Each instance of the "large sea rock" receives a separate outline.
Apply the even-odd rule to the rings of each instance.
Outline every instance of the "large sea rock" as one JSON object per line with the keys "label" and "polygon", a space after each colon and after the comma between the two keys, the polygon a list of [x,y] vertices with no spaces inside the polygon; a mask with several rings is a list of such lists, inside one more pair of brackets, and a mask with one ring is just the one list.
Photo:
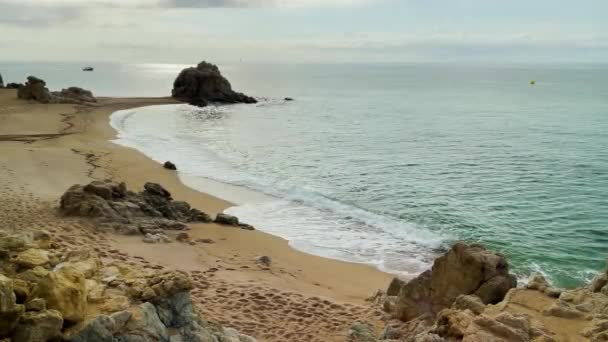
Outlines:
{"label": "large sea rock", "polygon": [[258,101],[252,97],[233,91],[230,83],[221,73],[217,66],[203,61],[196,66],[198,67],[192,67],[182,70],[174,82],[172,93],[173,97],[197,106],[206,106],[209,102],[230,103],[255,103]]}

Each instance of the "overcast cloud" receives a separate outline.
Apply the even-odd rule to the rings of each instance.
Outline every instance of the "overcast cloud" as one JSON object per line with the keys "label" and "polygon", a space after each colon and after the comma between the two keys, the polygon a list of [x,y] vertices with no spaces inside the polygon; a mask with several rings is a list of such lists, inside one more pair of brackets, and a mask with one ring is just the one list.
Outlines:
{"label": "overcast cloud", "polygon": [[314,61],[324,62],[493,61],[537,62],[600,62],[608,60],[608,22],[604,19],[608,9],[608,2],[601,0],[559,1],[439,0],[89,0],[0,0],[0,60],[10,61],[29,60],[73,61],[166,62],[187,63],[201,59],[299,62]]}

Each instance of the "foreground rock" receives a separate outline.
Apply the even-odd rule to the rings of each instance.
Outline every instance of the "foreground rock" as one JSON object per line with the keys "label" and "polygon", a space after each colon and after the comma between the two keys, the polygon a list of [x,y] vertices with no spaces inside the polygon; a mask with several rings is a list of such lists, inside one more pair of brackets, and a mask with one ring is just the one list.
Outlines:
{"label": "foreground rock", "polygon": [[[29,235],[0,233],[0,248],[4,257],[0,258],[0,340],[19,342],[68,341],[76,342],[155,341],[173,342],[242,341],[255,342],[254,338],[203,320],[195,311],[190,292],[193,286],[188,274],[184,272],[146,270],[122,263],[103,264],[94,252],[87,250],[73,250],[59,249],[47,233]],[[25,251],[30,255],[48,255],[50,261],[38,264],[33,268],[23,268],[17,260]]]}
{"label": "foreground rock", "polygon": [[219,68],[215,65],[203,61],[196,67],[192,67],[182,70],[174,82],[172,93],[173,97],[197,106],[206,106],[209,102],[230,103],[257,103],[255,99],[238,92],[233,91],[231,85],[227,79],[221,75]]}
{"label": "foreground rock", "polygon": [[503,256],[491,252],[479,245],[467,245],[463,243],[457,243],[446,254],[436,259],[431,270],[429,270],[402,286],[397,296],[392,314],[405,322],[426,315],[434,316],[442,310],[451,306],[459,295],[477,295],[484,304],[494,304],[500,302],[509,290],[517,285],[516,278],[509,273],[509,265]]}
{"label": "foreground rock", "polygon": [[96,99],[90,91],[75,87],[71,87],[58,92],[50,92],[46,87],[46,83],[45,81],[34,76],[28,76],[25,85],[19,86],[18,84],[18,98],[25,100],[32,100],[44,103],[57,103],[80,104],[85,104],[97,102]]}
{"label": "foreground rock", "polygon": [[387,291],[378,291],[367,300],[381,307],[388,313],[383,319],[388,321],[382,333],[378,334],[370,324],[355,323],[347,335],[347,341],[427,341],[436,342],[457,341],[474,342],[497,341],[540,342],[561,341],[608,341],[608,272],[601,273],[587,286],[572,290],[555,289],[541,274],[534,274],[525,287],[515,288],[515,280],[508,272],[508,264],[503,256],[490,252],[481,246],[459,243],[434,262],[432,269],[406,283],[394,278]]}

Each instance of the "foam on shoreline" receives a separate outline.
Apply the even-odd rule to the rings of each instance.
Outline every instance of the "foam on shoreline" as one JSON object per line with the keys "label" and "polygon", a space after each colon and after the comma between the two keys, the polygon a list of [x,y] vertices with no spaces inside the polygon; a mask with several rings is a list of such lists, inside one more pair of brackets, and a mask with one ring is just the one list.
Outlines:
{"label": "foam on shoreline", "polygon": [[[110,116],[111,125],[118,133],[115,143],[136,149],[160,163],[170,160],[178,165],[180,180],[186,185],[196,190],[208,193],[236,204],[225,211],[257,227],[262,231],[285,238],[292,247],[308,253],[344,261],[373,265],[383,271],[398,274],[404,277],[411,277],[427,269],[447,239],[415,226],[326,197],[313,190],[281,183],[276,180],[256,177],[231,166],[229,162],[197,143],[195,135],[189,136],[187,131],[161,118],[169,112],[178,116],[180,111],[186,110],[185,105],[148,107],[115,112]],[[209,108],[210,111],[221,111],[223,108]],[[155,120],[163,121],[154,125]]]}

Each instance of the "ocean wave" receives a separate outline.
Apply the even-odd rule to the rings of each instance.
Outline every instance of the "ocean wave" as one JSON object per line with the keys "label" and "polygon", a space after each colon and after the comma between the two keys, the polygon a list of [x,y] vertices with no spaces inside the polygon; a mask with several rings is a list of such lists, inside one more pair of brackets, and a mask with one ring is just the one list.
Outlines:
{"label": "ocean wave", "polygon": [[[250,174],[227,156],[205,146],[198,139],[201,135],[178,127],[163,115],[182,115],[197,116],[199,120],[219,120],[231,110],[226,107],[209,107],[192,111],[191,107],[181,105],[177,106],[158,106],[115,112],[111,117],[111,124],[118,132],[116,143],[137,149],[158,162],[166,161],[169,150],[173,162],[178,164],[181,176],[197,177],[241,187],[269,195],[266,201],[247,203],[230,208],[226,211],[266,232],[285,238],[295,248],[311,254],[347,261],[373,265],[384,271],[395,273],[405,277],[411,277],[427,269],[449,239],[393,217],[373,212],[339,200],[302,185],[294,184],[290,181]],[[186,183],[200,191],[207,191],[202,187]]]}

